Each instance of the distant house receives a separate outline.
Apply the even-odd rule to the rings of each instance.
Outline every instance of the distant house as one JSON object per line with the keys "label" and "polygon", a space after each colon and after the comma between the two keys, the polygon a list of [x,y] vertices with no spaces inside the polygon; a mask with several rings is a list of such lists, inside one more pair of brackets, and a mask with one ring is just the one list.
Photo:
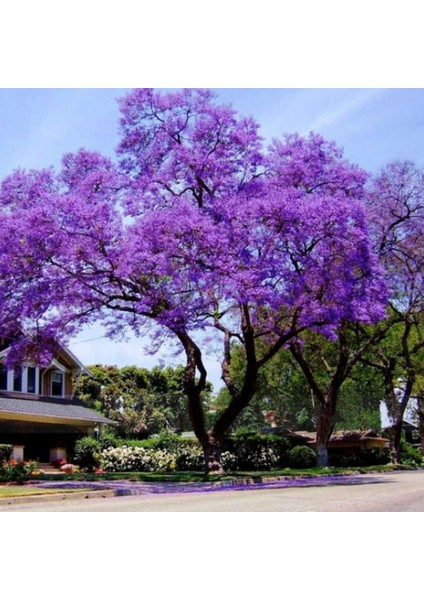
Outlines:
{"label": "distant house", "polygon": [[[404,434],[406,442],[413,444],[418,444],[420,440],[419,428],[417,420],[417,398],[412,397],[409,402],[402,423],[402,430]],[[389,431],[392,424],[392,420],[389,416],[387,407],[385,402],[383,400],[380,404],[380,412],[381,426],[383,431]]]}
{"label": "distant house", "polygon": [[0,443],[13,444],[13,457],[19,460],[35,459],[43,463],[51,462],[57,459],[67,458],[76,440],[80,437],[99,431],[107,424],[113,424],[110,420],[87,407],[75,398],[74,391],[75,382],[82,373],[91,374],[70,350],[64,346],[46,369],[30,363],[25,364],[19,369],[7,369],[3,363],[8,350],[8,341],[0,336]]}
{"label": "distant house", "polygon": [[[362,450],[367,450],[373,448],[383,448],[388,447],[388,439],[381,436],[372,429],[364,431],[359,430],[345,431],[340,431],[336,432],[331,436],[327,447],[330,452],[336,454],[341,454],[347,456],[356,454]],[[316,432],[295,432],[298,434],[308,438],[308,445],[315,449],[316,444]]]}

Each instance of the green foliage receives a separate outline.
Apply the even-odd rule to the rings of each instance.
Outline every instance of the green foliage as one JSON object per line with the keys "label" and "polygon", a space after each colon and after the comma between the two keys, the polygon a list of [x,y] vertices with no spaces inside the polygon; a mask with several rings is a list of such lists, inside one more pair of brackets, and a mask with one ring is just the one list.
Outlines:
{"label": "green foliage", "polygon": [[383,381],[379,374],[375,370],[368,366],[363,364],[357,364],[354,368],[350,378],[346,380],[341,389],[336,413],[335,420],[338,429],[354,430],[358,429],[360,430],[373,429],[378,431],[381,427],[380,412],[380,402],[385,395]]}
{"label": "green foliage", "polygon": [[199,444],[186,444],[175,450],[176,450],[176,470],[181,471],[202,471],[204,468],[204,454],[202,449]]}
{"label": "green foliage", "polygon": [[291,449],[288,456],[289,466],[292,468],[309,468],[315,466],[316,462],[315,452],[310,447],[306,446],[296,446]]}
{"label": "green foliage", "polygon": [[286,438],[277,435],[255,434],[246,433],[227,437],[222,448],[228,451],[236,457],[236,468],[239,470],[254,470],[279,468],[288,466],[288,453],[291,446],[290,442]]}
{"label": "green foliage", "polygon": [[175,469],[175,456],[165,450],[148,450],[141,447],[129,447],[124,445],[119,447],[106,449],[101,452],[101,464],[103,469],[114,472],[168,472]]}
{"label": "green foliage", "polygon": [[408,443],[402,438],[400,446],[400,459],[401,463],[414,466],[421,466],[423,462],[423,457],[420,449]]}
{"label": "green foliage", "polygon": [[0,467],[0,481],[7,482],[11,482],[22,483],[27,480],[28,480],[32,472],[38,468],[38,463],[34,461],[22,462],[10,461],[3,463]]}
{"label": "green foliage", "polygon": [[0,444],[0,466],[5,462],[9,461],[12,455],[13,450],[13,446],[10,444]]}
{"label": "green foliage", "polygon": [[[144,448],[140,446],[130,446],[124,445],[114,448],[110,448],[102,451],[101,456],[101,462],[103,469],[109,472],[146,472],[169,473],[175,471],[203,471],[204,467],[204,460],[202,448],[197,444],[183,444],[180,448],[174,447],[174,451],[157,448]],[[222,462],[225,469],[233,469],[236,464],[236,457],[227,451],[222,453]]]}
{"label": "green foliage", "polygon": [[331,465],[334,467],[365,467],[381,465],[387,465],[390,460],[390,453],[388,448],[371,448],[366,450],[362,450],[351,456],[347,456],[336,454],[330,454],[329,460]]}
{"label": "green foliage", "polygon": [[115,432],[111,431],[108,431],[103,434],[97,438],[96,439],[97,442],[99,446],[99,449],[102,450],[111,447],[116,447],[120,444],[121,440],[120,439],[116,437]]}
{"label": "green foliage", "polygon": [[[259,372],[256,394],[249,405],[236,420],[232,428],[233,433],[246,431],[259,432],[268,424],[267,417],[272,416],[277,426],[295,430],[305,430],[314,431],[316,427],[316,401],[304,376],[296,362],[288,350],[282,350],[268,363]],[[334,422],[340,429],[380,429],[379,403],[384,396],[383,384],[380,376],[371,367],[358,363],[341,388],[337,411],[334,417]],[[337,363],[338,345],[317,334],[311,333],[304,336],[304,353],[321,388],[325,392],[329,384],[329,373]],[[236,385],[240,386],[245,368],[243,348],[234,346],[231,373]],[[218,410],[225,408],[230,401],[230,395],[225,387],[219,393],[216,402]]]}
{"label": "green foliage", "polygon": [[[272,412],[276,425],[295,430],[314,430],[314,409],[309,388],[302,374],[289,353],[282,350],[260,370],[258,375],[257,392],[245,410],[238,416],[231,429],[233,433],[241,433],[247,430],[258,433],[270,423],[267,418]],[[243,347],[234,345],[231,366],[231,376],[237,387],[241,388],[245,367],[245,357]],[[215,405],[219,411],[224,409],[230,402],[230,394],[226,388],[222,388],[218,394]]]}
{"label": "green foliage", "polygon": [[[187,407],[187,399],[184,390],[184,367],[166,368],[155,367],[151,370],[132,366],[120,368],[113,366],[94,365],[89,367],[94,377],[82,376],[78,385],[77,394],[88,406],[117,422],[114,430],[117,436],[122,438],[145,439],[154,434],[158,434],[168,431],[181,431],[191,429]],[[208,384],[203,396],[204,407],[209,404],[212,390],[212,385]]]}
{"label": "green foliage", "polygon": [[100,456],[102,448],[101,444],[97,439],[87,436],[76,441],[74,452],[74,462],[82,468],[91,471],[100,466]]}
{"label": "green foliage", "polygon": [[[107,436],[97,438],[83,438],[77,442],[75,453],[77,463],[84,469],[92,470],[100,466],[110,472],[156,472],[168,473],[176,471],[203,471],[204,467],[203,451],[197,440],[182,438],[176,435],[164,435],[146,440],[124,440]],[[315,464],[315,453],[309,446],[292,446],[290,441],[284,436],[246,433],[225,438],[222,450],[222,462],[225,470],[240,471],[265,471],[288,468],[297,469],[312,469]],[[333,467],[362,467],[385,465],[389,462],[389,449],[372,448],[350,456],[330,454],[330,462]],[[402,446],[404,452],[402,462],[413,465],[420,464],[421,452],[403,441]]]}

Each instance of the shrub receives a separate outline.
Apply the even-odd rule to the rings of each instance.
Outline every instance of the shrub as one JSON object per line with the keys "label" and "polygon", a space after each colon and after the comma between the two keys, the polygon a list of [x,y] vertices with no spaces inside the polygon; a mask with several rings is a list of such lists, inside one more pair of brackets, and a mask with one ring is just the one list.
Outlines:
{"label": "shrub", "polygon": [[[182,471],[202,471],[204,467],[204,458],[202,448],[197,444],[184,444],[175,452],[171,452],[167,450],[158,448],[154,449],[148,449],[138,446],[122,446],[115,448],[111,447],[101,452],[101,460],[102,468],[107,471],[120,472],[170,472],[175,470]],[[233,469],[236,464],[236,457],[228,451],[222,452],[222,463],[225,469]]]}
{"label": "shrub", "polygon": [[290,442],[284,437],[277,435],[244,433],[228,437],[224,443],[224,449],[229,451],[237,458],[236,468],[240,470],[266,470],[276,468],[283,468],[288,466],[288,454],[290,447]]}
{"label": "shrub", "polygon": [[141,472],[168,472],[175,469],[175,456],[165,450],[148,450],[141,447],[132,447],[122,446],[115,448],[110,448],[102,451],[101,456],[101,467],[107,471],[120,472],[132,472],[136,471]]}
{"label": "shrub", "polygon": [[9,461],[12,455],[13,450],[13,446],[10,444],[0,444],[0,466],[5,462]]}
{"label": "shrub", "polygon": [[332,467],[336,467],[347,468],[353,467],[360,466],[359,454],[357,455],[350,455],[334,454],[330,454],[329,457],[329,462]]}
{"label": "shrub", "polygon": [[369,448],[371,449],[361,451],[358,456],[359,460],[359,466],[366,466],[381,465],[388,464],[390,460],[390,452],[388,448]]}
{"label": "shrub", "polygon": [[221,460],[224,470],[235,470],[237,467],[237,458],[235,455],[228,451],[224,451],[221,455]]}
{"label": "shrub", "polygon": [[3,464],[0,469],[0,480],[6,482],[12,482],[21,483],[27,480],[30,476],[32,472],[36,470],[38,466],[37,462],[33,461],[21,462],[17,462],[13,460]]}
{"label": "shrub", "polygon": [[296,446],[290,450],[289,455],[289,466],[292,468],[308,468],[312,467],[316,464],[316,460],[315,453],[310,447],[306,446]]}
{"label": "shrub", "polygon": [[120,445],[121,445],[122,440],[121,440],[114,435],[114,433],[110,432],[102,435],[97,438],[97,441],[101,450],[103,450],[110,447],[116,447]]}
{"label": "shrub", "polygon": [[204,469],[204,455],[203,450],[199,444],[186,444],[179,447],[176,453],[176,469],[180,471],[198,471]]}
{"label": "shrub", "polygon": [[383,465],[388,463],[390,459],[389,448],[371,448],[366,450],[362,450],[353,455],[344,455],[334,454],[330,455],[330,464],[335,467],[355,467],[366,466]]}
{"label": "shrub", "polygon": [[101,445],[97,439],[90,437],[83,437],[77,441],[75,445],[74,458],[75,463],[83,469],[91,471],[100,466]]}
{"label": "shrub", "polygon": [[[76,462],[87,467],[87,463],[81,460],[98,453],[99,464],[93,465],[109,471],[161,471],[165,472],[174,470],[183,471],[204,471],[204,460],[203,451],[198,441],[194,439],[182,438],[172,433],[161,436],[144,440],[125,440],[109,437],[96,440],[84,438],[78,444],[79,450],[76,454]],[[231,436],[225,439],[222,446],[222,463],[225,470],[268,470],[289,467],[290,440],[280,435],[270,434],[256,434],[246,433]],[[106,446],[107,439],[111,440],[111,444]],[[306,446],[306,454],[311,449]],[[307,466],[302,462],[302,467]]]}
{"label": "shrub", "polygon": [[423,457],[420,449],[408,443],[402,438],[400,446],[400,459],[401,463],[414,466],[420,466],[423,461]]}
{"label": "shrub", "polygon": [[67,474],[72,474],[76,472],[78,468],[76,465],[68,463],[67,464],[65,460],[65,463],[61,465],[60,470]]}

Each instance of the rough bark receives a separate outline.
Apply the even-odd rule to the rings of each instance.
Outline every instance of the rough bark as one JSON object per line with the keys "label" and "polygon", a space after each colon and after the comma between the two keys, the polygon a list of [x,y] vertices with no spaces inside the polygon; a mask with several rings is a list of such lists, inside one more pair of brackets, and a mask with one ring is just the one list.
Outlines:
{"label": "rough bark", "polygon": [[401,442],[402,432],[403,417],[402,416],[393,423],[390,429],[390,440],[389,444],[390,458],[390,462],[393,464],[399,464],[401,459],[400,454],[400,446]]}
{"label": "rough bark", "polygon": [[224,474],[224,470],[221,459],[221,439],[214,435],[213,431],[209,431],[207,437],[207,443],[203,446],[205,461],[205,472],[208,474]]}
{"label": "rough bark", "polygon": [[399,464],[401,459],[400,454],[400,447],[402,435],[402,430],[404,414],[410,398],[415,380],[415,373],[413,369],[409,370],[403,390],[401,398],[397,397],[395,389],[395,361],[393,360],[387,363],[384,373],[384,378],[386,398],[386,404],[389,416],[392,422],[390,430],[390,437],[389,446],[391,463],[395,464]]}
{"label": "rough bark", "polygon": [[[205,460],[205,473],[209,472],[210,460],[214,464],[218,461],[220,465],[220,453],[219,446],[214,440],[210,440],[210,436],[206,430],[204,410],[202,404],[201,395],[205,388],[206,384],[207,373],[203,363],[201,352],[197,345],[185,331],[175,331],[183,346],[186,354],[187,363],[186,361],[184,384],[184,390],[188,399],[188,410],[193,430],[203,449]],[[196,381],[196,372],[200,372],[200,377]]]}
{"label": "rough bark", "polygon": [[312,391],[318,402],[317,419],[316,458],[316,463],[318,467],[325,467],[329,466],[328,450],[328,443],[333,430],[333,421],[340,389],[342,384],[346,378],[349,371],[347,346],[344,339],[344,334],[340,332],[340,337],[341,341],[339,351],[339,356],[337,366],[334,372],[330,373],[330,381],[327,394],[319,383],[309,363],[305,357],[299,344],[293,343],[290,346],[291,352],[301,368],[308,383]]}
{"label": "rough bark", "polygon": [[337,398],[338,397],[332,394],[326,397],[320,407],[317,422],[316,454],[317,467],[325,467],[329,466],[328,445],[333,429],[333,420]]}
{"label": "rough bark", "polygon": [[417,397],[418,417],[419,433],[420,441],[420,449],[422,454],[424,455],[424,397]]}

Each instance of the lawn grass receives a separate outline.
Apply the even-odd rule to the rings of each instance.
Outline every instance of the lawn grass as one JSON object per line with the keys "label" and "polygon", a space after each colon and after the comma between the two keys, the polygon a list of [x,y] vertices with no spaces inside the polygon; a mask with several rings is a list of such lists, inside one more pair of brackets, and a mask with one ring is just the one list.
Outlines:
{"label": "lawn grass", "polygon": [[203,472],[197,471],[174,472],[170,473],[122,472],[94,473],[76,473],[63,476],[52,474],[37,475],[36,480],[52,481],[56,480],[67,481],[106,481],[125,480],[158,483],[189,483],[223,481],[231,479],[238,479],[242,480],[247,478],[255,480],[279,477],[317,477],[325,475],[350,475],[356,473],[381,472],[397,470],[408,470],[416,468],[406,465],[379,465],[367,467],[338,468],[334,467],[326,468],[292,469],[287,468],[278,470],[247,472],[229,472],[223,475],[207,475]]}
{"label": "lawn grass", "polygon": [[12,485],[0,484],[0,499],[6,498],[17,497],[34,496],[47,495],[69,493],[73,493],[79,491],[86,491],[86,488],[65,489],[54,489],[36,488],[35,486],[17,485]]}

